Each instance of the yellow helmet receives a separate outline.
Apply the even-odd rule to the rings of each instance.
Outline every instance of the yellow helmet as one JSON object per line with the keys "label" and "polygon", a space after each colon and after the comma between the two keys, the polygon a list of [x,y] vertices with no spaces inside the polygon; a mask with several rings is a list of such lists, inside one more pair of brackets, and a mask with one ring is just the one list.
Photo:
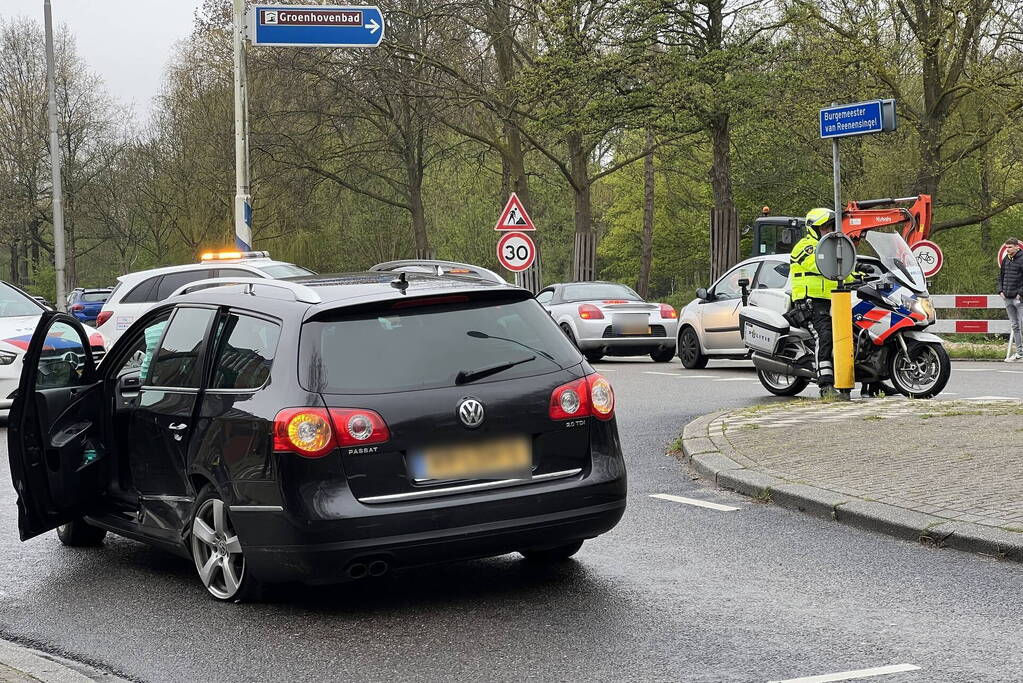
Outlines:
{"label": "yellow helmet", "polygon": [[820,238],[823,229],[833,229],[835,225],[835,211],[825,208],[814,208],[808,212],[805,219],[807,232],[815,238]]}

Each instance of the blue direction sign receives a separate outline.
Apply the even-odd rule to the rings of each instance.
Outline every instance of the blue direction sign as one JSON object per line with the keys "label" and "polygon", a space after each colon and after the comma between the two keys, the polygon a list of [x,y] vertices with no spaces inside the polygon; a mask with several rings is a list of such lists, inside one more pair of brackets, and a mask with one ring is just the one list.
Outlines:
{"label": "blue direction sign", "polygon": [[339,6],[317,5],[310,6],[288,5],[254,5],[250,8],[249,23],[249,38],[253,45],[341,47],[377,47],[384,37],[384,23],[381,11],[375,6]]}
{"label": "blue direction sign", "polygon": [[819,111],[820,138],[834,138],[892,131],[896,130],[895,99],[885,99],[829,107]]}

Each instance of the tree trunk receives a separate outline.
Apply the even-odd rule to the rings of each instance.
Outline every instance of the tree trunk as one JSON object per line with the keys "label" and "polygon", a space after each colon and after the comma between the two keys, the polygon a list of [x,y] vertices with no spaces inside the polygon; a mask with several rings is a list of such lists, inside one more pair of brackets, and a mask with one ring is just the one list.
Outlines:
{"label": "tree trunk", "polygon": [[9,244],[10,264],[10,282],[16,286],[20,286],[20,256],[18,244],[15,240]]}
{"label": "tree trunk", "polygon": [[412,150],[412,154],[406,159],[406,166],[408,182],[409,200],[413,234],[415,243],[415,258],[426,259],[434,259],[434,253],[429,244],[426,223],[425,208],[423,198],[423,189],[424,168],[417,150]]}
{"label": "tree trunk", "polygon": [[655,142],[653,132],[648,130],[646,136],[646,147],[651,150],[644,159],[644,191],[643,220],[641,238],[640,261],[639,277],[637,287],[639,294],[646,299],[649,295],[650,273],[652,268],[653,246],[655,174],[653,146]]}
{"label": "tree trunk", "polygon": [[573,184],[574,202],[575,236],[572,281],[589,281],[595,279],[596,237],[593,230],[592,219],[591,191],[588,174],[588,161],[581,132],[572,132],[566,138]]}
{"label": "tree trunk", "polygon": [[711,274],[713,280],[739,260],[738,222],[733,198],[730,171],[730,135],[729,114],[721,112],[711,116],[708,123],[712,150],[712,165],[709,173],[716,219],[711,222]]}
{"label": "tree trunk", "polygon": [[[981,150],[980,169],[980,192],[981,212],[986,215],[990,212],[993,201],[990,184],[990,177],[991,167],[990,152],[987,145]],[[992,250],[991,219],[986,217],[981,223],[980,238],[981,250],[986,253]]]}

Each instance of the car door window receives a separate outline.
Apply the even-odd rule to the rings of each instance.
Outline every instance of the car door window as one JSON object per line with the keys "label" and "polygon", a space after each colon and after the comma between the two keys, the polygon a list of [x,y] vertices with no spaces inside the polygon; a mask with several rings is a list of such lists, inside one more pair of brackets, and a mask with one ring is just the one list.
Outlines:
{"label": "car door window", "polygon": [[87,355],[90,351],[84,348],[81,336],[71,325],[61,322],[56,322],[49,329],[43,345],[43,349],[37,365],[36,389],[46,389],[82,386]]}
{"label": "car door window", "polygon": [[220,332],[213,380],[211,385],[212,389],[255,389],[260,387],[268,380],[280,333],[280,326],[272,322],[250,316],[231,313],[226,318]]}
{"label": "car door window", "polygon": [[536,300],[540,303],[544,305],[549,304],[553,298],[554,291],[552,290],[541,291],[536,297]]}
{"label": "car door window", "polygon": [[741,291],[739,285],[739,280],[745,278],[752,282],[757,268],[757,263],[739,265],[724,276],[718,282],[714,287],[714,297],[718,300],[736,299],[740,297]]}
{"label": "car door window", "polygon": [[212,309],[188,308],[178,308],[170,321],[149,367],[144,384],[150,386],[186,388],[198,388],[200,383],[201,360],[203,344],[211,321],[215,313]]}
{"label": "car door window", "polygon": [[157,276],[145,280],[130,291],[125,295],[121,302],[127,304],[144,303],[154,301],[154,292],[163,276]]}
{"label": "car door window", "polygon": [[202,269],[172,273],[165,275],[157,290],[156,297],[156,301],[162,301],[170,296],[179,288],[185,285],[202,280],[214,277],[212,269]]}
{"label": "car door window", "polygon": [[170,315],[170,311],[166,311],[162,316],[149,322],[144,329],[134,334],[131,340],[124,340],[127,347],[123,352],[119,351],[118,360],[111,362],[118,363],[118,368],[114,376],[119,376],[129,371],[138,370],[139,376],[145,378]]}
{"label": "car door window", "polygon": [[781,289],[785,288],[789,275],[790,265],[788,261],[781,261],[767,260],[762,265],[757,274],[755,288],[760,289],[768,288],[775,289]]}

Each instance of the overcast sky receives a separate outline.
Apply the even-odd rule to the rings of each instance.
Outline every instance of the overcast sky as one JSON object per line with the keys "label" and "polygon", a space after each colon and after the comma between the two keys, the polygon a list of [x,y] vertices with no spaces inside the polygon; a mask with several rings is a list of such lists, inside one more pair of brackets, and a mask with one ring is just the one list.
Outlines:
{"label": "overcast sky", "polygon": [[[190,35],[194,13],[202,0],[51,0],[55,26],[66,22],[76,39],[79,53],[91,69],[103,78],[110,93],[126,103],[134,103],[135,112],[141,122],[148,116],[153,96],[158,92],[163,72],[175,42]],[[0,0],[0,17],[28,16],[43,24],[43,0]]]}

